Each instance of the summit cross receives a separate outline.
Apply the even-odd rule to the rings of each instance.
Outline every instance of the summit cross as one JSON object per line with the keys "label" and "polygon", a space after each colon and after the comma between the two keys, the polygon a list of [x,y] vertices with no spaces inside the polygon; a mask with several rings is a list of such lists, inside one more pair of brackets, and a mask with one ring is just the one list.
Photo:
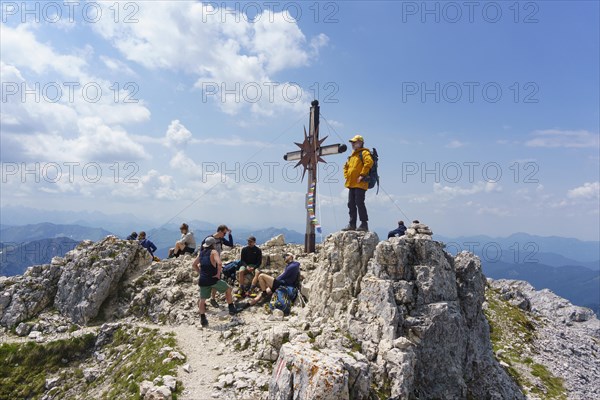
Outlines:
{"label": "summit cross", "polygon": [[320,146],[328,138],[319,139],[319,115],[320,109],[318,100],[314,100],[311,104],[310,115],[309,130],[308,135],[304,127],[304,141],[301,143],[294,142],[301,149],[296,151],[286,153],[283,157],[286,161],[298,161],[295,167],[303,165],[302,181],[307,171],[308,173],[308,182],[306,198],[306,207],[307,211],[306,218],[305,249],[306,253],[315,253],[315,225],[318,224],[315,216],[316,204],[317,176],[317,166],[319,162],[327,162],[321,157],[324,156],[343,153],[347,150],[346,144],[339,144]]}

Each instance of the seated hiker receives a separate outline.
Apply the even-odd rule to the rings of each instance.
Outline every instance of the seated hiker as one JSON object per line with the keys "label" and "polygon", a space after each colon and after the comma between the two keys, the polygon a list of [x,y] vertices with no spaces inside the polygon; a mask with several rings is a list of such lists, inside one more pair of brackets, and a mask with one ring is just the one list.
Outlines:
{"label": "seated hiker", "polygon": [[146,248],[153,258],[154,258],[154,253],[157,249],[156,245],[148,239],[146,237],[146,233],[142,230],[139,234],[138,238],[139,242],[142,247]]}
{"label": "seated hiker", "polygon": [[[262,251],[256,244],[256,239],[254,236],[250,236],[247,240],[247,246],[244,247],[241,252],[241,261],[238,276],[238,280],[242,293],[249,295],[248,291],[250,290],[251,283],[254,277],[256,268],[259,268],[262,262]],[[249,277],[250,283],[247,282]]]}
{"label": "seated hiker", "polygon": [[398,228],[389,232],[387,237],[388,239],[394,237],[399,237],[404,235],[406,231],[407,227],[404,224],[404,220],[403,222],[402,220],[398,222]]}
{"label": "seated hiker", "polygon": [[219,278],[222,271],[222,263],[219,254],[215,248],[216,240],[210,237],[205,240],[199,255],[194,261],[192,265],[195,271],[199,272],[199,291],[200,297],[198,304],[201,320],[201,325],[204,327],[208,326],[208,321],[206,317],[206,299],[211,298],[211,290],[215,290],[221,293],[225,293],[230,315],[235,315],[237,311],[233,303],[232,290],[230,286],[224,281]]}
{"label": "seated hiker", "polygon": [[169,258],[178,257],[183,254],[193,254],[195,250],[196,244],[193,232],[189,231],[189,227],[185,222],[180,226],[180,230],[182,235],[180,240],[176,242],[175,247],[169,249]]}
{"label": "seated hiker", "polygon": [[[217,232],[209,236],[202,241],[202,246],[207,239],[211,237],[215,239],[215,248],[220,257],[222,250],[223,244],[224,244],[230,247],[234,246],[231,230],[225,225],[221,225],[217,227]],[[213,290],[210,302],[211,306],[216,307],[220,306],[216,300],[216,291]],[[225,236],[228,232],[228,239],[225,239]]]}
{"label": "seated hiker", "polygon": [[136,240],[138,236],[137,232],[133,231],[135,232],[133,232],[128,236],[127,236],[126,240]]}
{"label": "seated hiker", "polygon": [[294,260],[294,256],[290,253],[286,253],[284,258],[287,265],[282,273],[276,279],[264,273],[257,272],[252,283],[254,286],[258,285],[262,292],[254,299],[249,302],[250,305],[254,305],[258,303],[263,303],[267,301],[272,292],[281,286],[288,286],[297,287],[299,282],[300,272],[300,263]]}

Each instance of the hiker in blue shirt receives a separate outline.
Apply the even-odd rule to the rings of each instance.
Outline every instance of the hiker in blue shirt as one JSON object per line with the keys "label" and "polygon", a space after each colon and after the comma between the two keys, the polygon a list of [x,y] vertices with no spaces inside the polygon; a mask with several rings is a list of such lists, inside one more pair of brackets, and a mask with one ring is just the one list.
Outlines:
{"label": "hiker in blue shirt", "polygon": [[135,231],[133,232],[128,236],[127,236],[126,240],[136,240],[138,236],[138,235]]}
{"label": "hiker in blue shirt", "polygon": [[141,246],[148,250],[148,251],[153,258],[154,258],[154,253],[157,249],[156,245],[148,239],[146,237],[146,233],[143,231],[141,231],[138,236],[138,239]]}
{"label": "hiker in blue shirt", "polygon": [[398,222],[398,228],[389,232],[387,238],[389,239],[393,237],[399,237],[404,235],[406,231],[407,227],[404,224],[404,220],[403,222],[402,220]]}
{"label": "hiker in blue shirt", "polygon": [[254,299],[249,302],[250,305],[254,305],[258,303],[263,303],[268,300],[270,296],[278,287],[285,286],[297,287],[299,282],[300,274],[300,263],[294,260],[294,256],[290,253],[286,253],[284,257],[286,264],[287,264],[283,272],[276,279],[266,274],[257,271],[253,282],[253,286],[259,285],[261,293]]}

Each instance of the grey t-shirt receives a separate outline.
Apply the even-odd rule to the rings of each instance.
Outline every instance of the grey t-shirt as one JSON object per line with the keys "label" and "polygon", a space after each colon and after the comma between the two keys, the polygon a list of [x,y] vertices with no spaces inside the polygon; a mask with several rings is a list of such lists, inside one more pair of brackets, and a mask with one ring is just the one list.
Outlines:
{"label": "grey t-shirt", "polygon": [[182,234],[182,236],[179,242],[185,244],[185,246],[194,249],[196,248],[196,243],[193,232],[189,232],[186,234]]}

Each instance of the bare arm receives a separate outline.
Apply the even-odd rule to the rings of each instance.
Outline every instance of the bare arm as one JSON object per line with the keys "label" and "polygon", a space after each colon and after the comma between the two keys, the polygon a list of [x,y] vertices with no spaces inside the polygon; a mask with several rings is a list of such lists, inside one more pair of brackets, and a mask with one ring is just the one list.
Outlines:
{"label": "bare arm", "polygon": [[222,268],[222,262],[220,258],[220,256],[216,250],[212,250],[211,253],[211,262],[212,262],[214,266],[216,263],[217,269],[217,274],[215,277],[219,278],[221,276]]}

